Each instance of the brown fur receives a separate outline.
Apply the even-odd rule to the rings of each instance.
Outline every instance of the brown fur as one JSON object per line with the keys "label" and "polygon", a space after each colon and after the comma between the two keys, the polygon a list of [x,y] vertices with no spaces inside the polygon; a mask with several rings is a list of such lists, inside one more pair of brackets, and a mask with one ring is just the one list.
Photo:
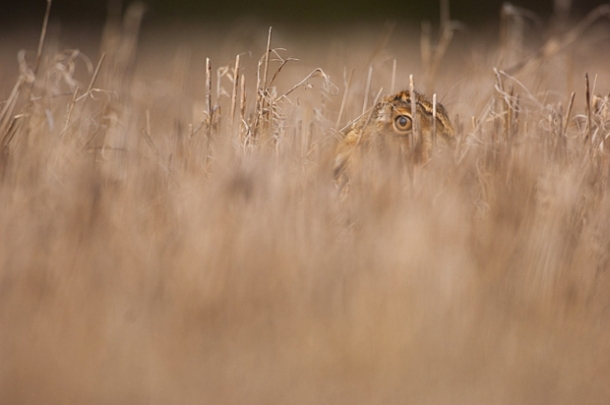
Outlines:
{"label": "brown fur", "polygon": [[[374,145],[381,143],[393,149],[406,151],[417,162],[424,162],[428,160],[434,143],[433,136],[433,105],[425,96],[416,92],[416,105],[418,124],[421,131],[421,139],[413,139],[410,91],[402,91],[394,95],[387,97],[378,103],[371,109],[346,126],[341,132],[343,136],[336,150],[335,169],[335,176],[341,175],[356,155],[368,150]],[[436,138],[442,144],[453,146],[455,142],[455,131],[442,104],[436,103]],[[401,130],[396,122],[399,118],[407,125]]]}

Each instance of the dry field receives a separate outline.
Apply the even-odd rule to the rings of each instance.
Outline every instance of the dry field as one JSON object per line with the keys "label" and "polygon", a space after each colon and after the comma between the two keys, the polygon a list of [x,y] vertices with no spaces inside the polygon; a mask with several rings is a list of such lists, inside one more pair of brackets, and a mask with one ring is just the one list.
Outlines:
{"label": "dry field", "polygon": [[[173,27],[139,30],[139,9],[131,8],[122,21],[110,19],[103,33],[84,34],[51,26],[39,47],[36,42],[1,44],[1,55],[0,126],[0,404],[610,404],[610,172],[610,112],[605,105],[610,88],[610,36],[603,8],[581,22],[534,25],[518,10],[505,10],[501,26],[482,31],[459,29],[444,19],[442,36],[435,25],[422,39],[420,27],[356,26],[322,30],[275,26],[268,46],[268,27],[248,21],[214,27]],[[437,153],[423,167],[371,156],[354,175],[348,194],[337,192],[332,176],[333,152],[341,128],[373,103],[377,95],[407,88],[412,73],[418,90],[439,96],[457,127],[458,145],[454,153]]]}

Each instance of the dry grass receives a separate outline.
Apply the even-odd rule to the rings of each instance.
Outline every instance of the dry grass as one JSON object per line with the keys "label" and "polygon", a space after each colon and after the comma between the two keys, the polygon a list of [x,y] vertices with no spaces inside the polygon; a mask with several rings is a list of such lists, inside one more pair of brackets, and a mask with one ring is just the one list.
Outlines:
{"label": "dry grass", "polygon": [[[277,29],[268,37],[266,28],[243,23],[221,33],[190,31],[187,38],[172,30],[148,32],[138,40],[140,10],[132,8],[123,22],[109,21],[98,55],[91,62],[47,37],[40,55],[25,53],[16,87],[2,87],[0,187],[0,404],[566,404],[607,404],[610,400],[610,212],[607,98],[585,103],[585,72],[589,72],[591,94],[607,95],[610,84],[607,32],[593,27],[553,53],[538,52],[531,64],[519,64],[515,57],[550,48],[537,31],[521,33],[522,15],[509,14],[520,23],[503,29],[514,36],[496,46],[487,33],[462,32],[449,44],[453,30],[441,35],[444,56],[428,50],[436,75],[428,78],[419,62],[419,33],[398,27],[389,36],[365,27],[319,34]],[[332,153],[339,128],[373,101],[381,88],[408,86],[409,73],[431,85],[458,124],[459,146],[455,154],[436,155],[426,166],[413,168],[372,156],[354,176],[349,196],[340,196],[332,181]],[[236,54],[242,79],[235,79]],[[456,28],[445,18],[444,30]],[[211,64],[206,81],[206,56]],[[423,42],[433,49],[431,36]]]}

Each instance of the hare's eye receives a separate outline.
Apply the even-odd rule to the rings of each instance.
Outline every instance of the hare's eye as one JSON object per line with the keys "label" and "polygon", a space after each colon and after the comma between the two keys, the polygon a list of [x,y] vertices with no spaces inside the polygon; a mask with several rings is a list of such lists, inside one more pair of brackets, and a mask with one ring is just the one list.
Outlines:
{"label": "hare's eye", "polygon": [[406,115],[398,115],[394,120],[394,127],[397,132],[406,132],[410,130],[412,126],[412,122],[410,117]]}

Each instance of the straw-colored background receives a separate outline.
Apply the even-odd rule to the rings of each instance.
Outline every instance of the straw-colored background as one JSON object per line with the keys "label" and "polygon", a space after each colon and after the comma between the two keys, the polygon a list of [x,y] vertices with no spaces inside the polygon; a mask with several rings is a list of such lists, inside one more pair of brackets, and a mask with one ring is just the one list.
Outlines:
{"label": "straw-colored background", "polygon": [[[172,28],[138,34],[137,10],[132,9],[121,26],[110,21],[100,40],[65,30],[46,38],[37,70],[36,40],[21,59],[14,42],[3,44],[2,64],[6,69],[2,94],[0,186],[0,404],[607,404],[610,399],[610,222],[607,94],[610,88],[608,31],[596,23],[566,37],[551,29],[520,28],[522,15],[507,16],[501,33],[458,31],[436,63],[422,59],[419,28],[347,27],[316,33],[276,26],[273,32],[264,101],[257,100],[257,72],[267,44],[268,28],[246,23],[199,30]],[[354,173],[348,195],[337,192],[332,176],[332,159],[340,128],[372,103],[379,90],[390,93],[395,59],[394,91],[406,87],[411,73],[419,90],[438,94],[459,131],[456,153],[437,153],[427,165],[396,167],[375,155]],[[231,121],[235,56],[239,54],[246,92],[243,115],[237,86],[235,119]],[[211,61],[211,105],[207,106],[206,57]],[[591,104],[587,108],[585,74],[589,73]],[[271,82],[281,63],[277,57],[300,59],[287,62]],[[439,38],[435,25],[429,39],[434,48]],[[280,98],[317,68],[319,72]],[[86,56],[72,52],[77,45]]]}

